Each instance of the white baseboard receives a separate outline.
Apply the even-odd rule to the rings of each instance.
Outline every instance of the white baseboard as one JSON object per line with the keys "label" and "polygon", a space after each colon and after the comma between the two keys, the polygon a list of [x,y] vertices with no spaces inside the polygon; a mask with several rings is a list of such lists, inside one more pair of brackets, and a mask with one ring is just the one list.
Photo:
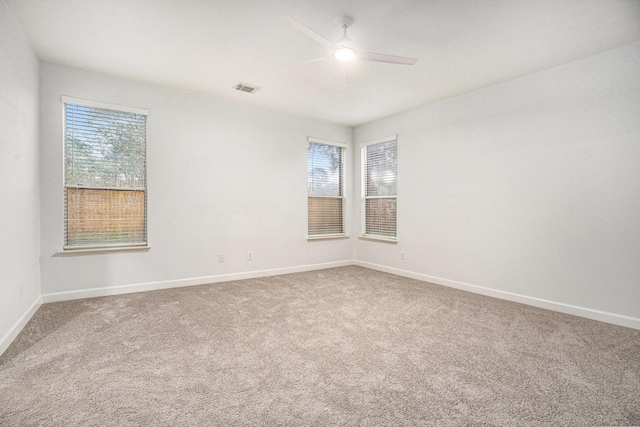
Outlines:
{"label": "white baseboard", "polygon": [[9,330],[4,336],[0,338],[0,356],[4,353],[26,325],[41,305],[42,303],[42,299],[39,295],[29,308],[13,326]]}
{"label": "white baseboard", "polygon": [[220,275],[156,282],[92,289],[79,290],[44,294],[36,299],[28,310],[0,340],[0,355],[6,350],[35,313],[42,303],[47,303],[147,291],[224,282],[229,281],[255,278],[355,265],[427,282],[501,299],[608,323],[640,330],[640,319],[631,317],[552,301],[441,278],[357,260],[345,260],[334,262],[272,269]]}
{"label": "white baseboard", "polygon": [[355,260],[353,264],[363,267],[385,272],[396,275],[449,287],[514,302],[590,319],[612,324],[640,330],[640,318],[636,318],[628,316],[581,307],[523,295],[456,281],[441,278],[399,269],[362,261]]}
{"label": "white baseboard", "polygon": [[123,294],[156,290],[189,286],[192,286],[255,278],[286,274],[309,271],[338,267],[354,265],[354,260],[341,261],[282,268],[210,276],[137,284],[100,288],[42,294],[42,302],[47,303],[56,302]]}

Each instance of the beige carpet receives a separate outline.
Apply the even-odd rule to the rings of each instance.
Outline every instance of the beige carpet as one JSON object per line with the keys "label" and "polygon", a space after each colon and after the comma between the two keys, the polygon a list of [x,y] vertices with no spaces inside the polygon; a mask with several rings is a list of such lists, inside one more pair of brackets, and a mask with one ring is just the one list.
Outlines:
{"label": "beige carpet", "polygon": [[640,424],[640,331],[624,328],[480,296],[357,267],[340,268],[266,278],[43,305],[9,349],[0,358],[0,426],[220,426],[425,425],[579,426]]}

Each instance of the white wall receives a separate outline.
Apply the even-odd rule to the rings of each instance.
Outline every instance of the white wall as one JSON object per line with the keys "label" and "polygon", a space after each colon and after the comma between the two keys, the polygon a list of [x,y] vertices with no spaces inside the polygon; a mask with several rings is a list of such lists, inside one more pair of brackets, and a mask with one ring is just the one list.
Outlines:
{"label": "white wall", "polygon": [[[162,283],[168,286],[333,264],[358,258],[363,263],[467,288],[475,286],[640,319],[640,112],[640,43],[475,92],[352,129],[246,105],[43,63],[38,83],[38,62],[4,5],[0,4],[0,165],[1,183],[0,353],[38,306],[41,294],[65,297],[83,296],[82,290],[122,292],[121,286]],[[63,227],[62,171],[62,95],[150,109],[148,159],[150,252],[55,258],[62,245]],[[349,142],[359,142],[395,133],[399,134],[399,244],[393,245],[355,239],[359,225],[359,152],[349,149],[356,176],[348,182],[350,205],[348,230],[353,239],[306,242],[306,136]],[[225,252],[226,262],[218,263],[217,253]],[[254,261],[245,260],[248,249],[254,252]],[[19,297],[18,284],[24,285],[24,295]]]}
{"label": "white wall", "polygon": [[[287,271],[298,267],[351,260],[353,256],[352,240],[307,242],[306,162],[307,136],[351,143],[352,128],[314,121],[262,108],[49,64],[41,64],[41,101],[42,271],[43,294],[173,281],[171,285],[206,282],[215,277],[268,270]],[[62,249],[63,235],[62,139],[62,99],[63,95],[109,103],[149,109],[148,130],[148,232],[151,251],[146,253],[124,253],[70,257],[53,256]],[[219,263],[216,255],[221,252],[225,253],[226,262]],[[254,260],[247,261],[247,251],[253,251]]]}
{"label": "white wall", "polygon": [[[38,305],[40,298],[39,236],[38,129],[38,62],[25,37],[13,20],[4,2],[0,2],[0,235],[0,355],[17,334]],[[20,283],[23,287],[23,295],[19,294]]]}
{"label": "white wall", "polygon": [[[356,259],[380,267],[403,270],[425,278],[469,289],[479,285],[506,295],[515,294],[640,319],[640,42],[569,64],[503,83],[356,128],[354,134],[354,143],[398,133],[398,161],[398,245],[356,240]],[[359,172],[353,187],[359,189]],[[400,251],[404,251],[406,260],[400,260]],[[359,217],[353,225],[359,230]]]}

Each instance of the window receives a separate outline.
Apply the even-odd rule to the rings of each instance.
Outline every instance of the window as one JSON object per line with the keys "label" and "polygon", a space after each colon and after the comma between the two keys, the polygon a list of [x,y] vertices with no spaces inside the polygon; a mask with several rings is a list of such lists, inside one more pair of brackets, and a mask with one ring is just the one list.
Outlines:
{"label": "window", "polygon": [[147,245],[146,198],[146,126],[148,111],[63,97],[64,111],[64,249],[101,248],[108,247],[143,246]]}
{"label": "window", "polygon": [[345,223],[345,196],[344,169],[346,144],[321,140],[313,138],[308,138],[308,238],[337,237],[346,236]]}
{"label": "window", "polygon": [[362,236],[394,241],[397,237],[397,140],[395,135],[389,137],[367,142],[361,144],[362,176]]}

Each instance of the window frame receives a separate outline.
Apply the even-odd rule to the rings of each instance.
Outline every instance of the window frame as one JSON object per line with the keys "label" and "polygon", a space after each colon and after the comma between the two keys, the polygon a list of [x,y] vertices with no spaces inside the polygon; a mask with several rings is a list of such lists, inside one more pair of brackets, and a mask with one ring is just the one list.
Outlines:
{"label": "window frame", "polygon": [[[66,96],[61,96],[62,112],[62,180],[64,210],[63,217],[63,250],[56,255],[73,255],[98,254],[112,252],[123,252],[146,251],[150,249],[148,242],[148,193],[147,170],[147,142],[149,109],[125,106]],[[97,187],[89,185],[67,184],[67,177],[67,124],[67,108],[68,104],[146,116],[144,130],[143,171],[144,187],[128,188],[105,185]],[[120,242],[112,244],[101,242],[94,244],[68,245],[68,228],[67,193],[68,189],[82,189],[80,188],[123,191],[143,191],[144,241],[133,242]]]}
{"label": "window frame", "polygon": [[[397,243],[398,239],[398,208],[397,204],[398,186],[398,176],[397,147],[398,139],[396,134],[363,142],[360,143],[361,157],[361,228],[360,239],[379,241],[389,243]],[[396,162],[394,171],[395,177],[395,195],[373,196],[368,196],[367,165],[367,149],[371,146],[390,142],[395,141]],[[375,199],[391,199],[395,200],[395,214],[394,235],[382,234],[367,232],[367,200],[372,200]]]}
{"label": "window frame", "polygon": [[[338,147],[341,149],[341,170],[339,188],[340,196],[312,195],[309,190],[309,184],[307,184],[307,240],[337,239],[344,238],[348,238],[347,229],[347,214],[346,177],[347,156],[348,144],[341,142],[333,141],[312,137],[307,137],[307,183],[308,183],[310,171],[309,168],[309,150],[310,144],[317,144]],[[309,201],[313,198],[330,198],[341,199],[341,227],[344,232],[338,233],[310,234],[311,214],[309,207]]]}

